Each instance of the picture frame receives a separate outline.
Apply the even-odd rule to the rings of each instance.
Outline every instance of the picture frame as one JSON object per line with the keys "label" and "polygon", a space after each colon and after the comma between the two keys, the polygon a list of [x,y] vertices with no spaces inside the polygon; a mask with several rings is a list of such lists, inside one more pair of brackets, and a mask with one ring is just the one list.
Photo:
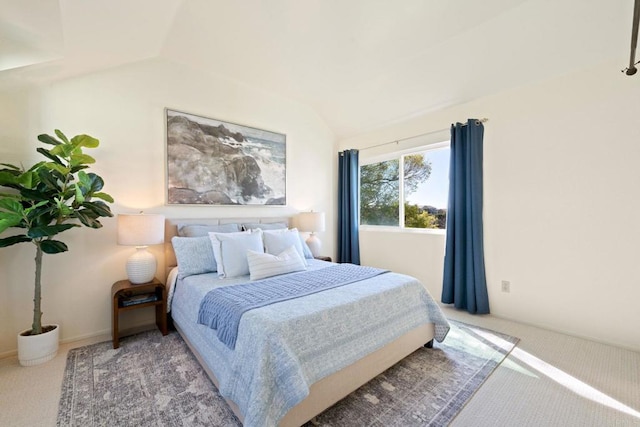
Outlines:
{"label": "picture frame", "polygon": [[202,205],[231,206],[254,205],[286,206],[286,134],[261,129],[165,108],[166,130],[166,199],[168,205]]}

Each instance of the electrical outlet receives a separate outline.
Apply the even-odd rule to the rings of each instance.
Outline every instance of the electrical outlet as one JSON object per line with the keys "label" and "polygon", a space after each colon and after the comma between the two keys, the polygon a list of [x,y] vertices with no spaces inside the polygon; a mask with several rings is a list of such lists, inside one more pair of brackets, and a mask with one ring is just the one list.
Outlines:
{"label": "electrical outlet", "polygon": [[506,280],[504,280],[501,282],[501,286],[502,292],[510,293],[510,282]]}

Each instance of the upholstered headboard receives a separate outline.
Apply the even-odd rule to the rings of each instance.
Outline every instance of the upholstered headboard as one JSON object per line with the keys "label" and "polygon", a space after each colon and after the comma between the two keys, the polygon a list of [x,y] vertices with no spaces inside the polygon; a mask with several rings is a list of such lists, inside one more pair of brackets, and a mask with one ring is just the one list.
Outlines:
{"label": "upholstered headboard", "polygon": [[176,257],[171,242],[171,238],[178,235],[177,228],[177,224],[210,225],[215,225],[236,223],[240,225],[245,224],[249,224],[262,223],[266,224],[271,223],[284,223],[289,226],[291,222],[291,218],[287,217],[269,217],[267,218],[205,218],[173,219],[167,218],[165,221],[165,278],[167,277],[171,269],[177,265]]}

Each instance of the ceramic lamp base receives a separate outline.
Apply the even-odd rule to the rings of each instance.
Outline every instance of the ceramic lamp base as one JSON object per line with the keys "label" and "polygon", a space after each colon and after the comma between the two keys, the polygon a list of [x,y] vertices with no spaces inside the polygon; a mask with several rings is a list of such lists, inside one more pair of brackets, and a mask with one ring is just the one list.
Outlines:
{"label": "ceramic lamp base", "polygon": [[157,266],[157,262],[155,257],[152,253],[148,252],[146,246],[136,248],[136,252],[130,257],[128,258],[126,266],[127,275],[129,280],[132,284],[140,284],[152,281],[155,275]]}

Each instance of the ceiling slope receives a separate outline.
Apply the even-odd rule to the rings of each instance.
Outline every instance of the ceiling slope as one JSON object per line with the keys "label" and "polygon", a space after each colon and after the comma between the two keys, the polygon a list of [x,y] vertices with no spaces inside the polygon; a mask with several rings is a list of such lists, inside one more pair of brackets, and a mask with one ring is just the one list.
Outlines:
{"label": "ceiling slope", "polygon": [[633,2],[518,0],[407,0],[399,1],[383,0],[248,0],[244,1],[208,0],[152,0],[93,2],[82,0],[44,0],[24,2],[0,0],[0,83],[50,81],[156,57],[178,62],[307,104],[323,118],[338,137],[346,137],[441,108],[600,64],[605,61],[618,60],[622,69],[628,54]]}

